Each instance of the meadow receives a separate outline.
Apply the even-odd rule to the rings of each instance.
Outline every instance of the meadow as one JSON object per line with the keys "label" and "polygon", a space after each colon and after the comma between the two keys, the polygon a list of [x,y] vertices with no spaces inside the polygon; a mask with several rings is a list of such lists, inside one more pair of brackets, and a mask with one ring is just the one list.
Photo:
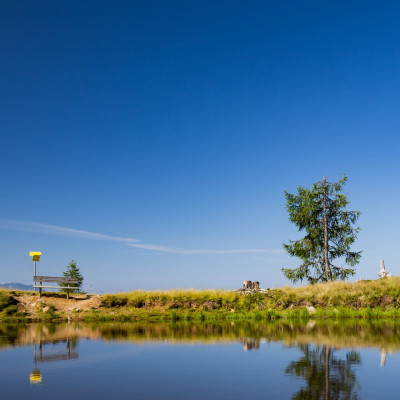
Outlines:
{"label": "meadow", "polygon": [[351,283],[343,281],[295,287],[287,286],[254,293],[243,294],[235,291],[219,290],[182,290],[152,291],[137,290],[131,292],[113,293],[101,295],[76,295],[68,301],[59,294],[47,293],[39,300],[38,293],[8,290],[0,290],[0,320],[5,321],[64,321],[68,320],[95,321],[193,321],[244,320],[248,319],[263,320],[292,319],[342,319],[346,318],[367,319],[400,318],[400,276],[384,279]]}

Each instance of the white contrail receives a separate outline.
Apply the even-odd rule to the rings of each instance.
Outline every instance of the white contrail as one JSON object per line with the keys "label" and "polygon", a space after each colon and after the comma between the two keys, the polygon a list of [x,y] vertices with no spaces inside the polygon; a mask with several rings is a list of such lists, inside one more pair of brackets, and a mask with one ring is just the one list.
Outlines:
{"label": "white contrail", "polygon": [[101,234],[87,231],[40,223],[26,221],[10,220],[0,220],[0,229],[14,230],[37,233],[61,235],[81,238],[102,240],[122,242],[131,247],[154,251],[177,254],[200,255],[219,255],[251,253],[282,253],[282,250],[252,249],[237,249],[229,250],[207,249],[185,249],[173,248],[161,245],[141,243],[140,240],[132,238],[126,238]]}
{"label": "white contrail", "polygon": [[118,237],[107,235],[91,232],[80,230],[57,226],[33,222],[26,221],[8,220],[0,220],[0,228],[5,229],[38,233],[51,234],[84,238],[93,239],[124,242],[126,243],[139,242],[139,240],[131,238],[126,238]]}
{"label": "white contrail", "polygon": [[180,249],[163,246],[148,244],[135,243],[133,244],[129,243],[128,246],[136,248],[146,249],[156,251],[178,254],[198,255],[205,254],[218,254],[222,255],[227,254],[255,253],[280,253],[283,251],[279,250],[253,249],[237,249],[229,250],[207,249]]}

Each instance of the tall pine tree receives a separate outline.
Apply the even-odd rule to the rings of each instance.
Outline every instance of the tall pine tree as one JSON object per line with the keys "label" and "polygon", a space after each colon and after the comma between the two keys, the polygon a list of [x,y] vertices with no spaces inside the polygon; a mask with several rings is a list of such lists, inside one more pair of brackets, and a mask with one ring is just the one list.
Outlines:
{"label": "tall pine tree", "polygon": [[341,193],[348,177],[344,176],[339,181],[332,183],[326,181],[325,176],[322,181],[314,183],[312,189],[303,188],[299,185],[297,195],[291,194],[285,191],[289,220],[295,224],[300,231],[306,231],[306,236],[299,240],[283,245],[287,253],[300,258],[303,263],[296,269],[282,268],[284,275],[293,282],[306,280],[310,283],[329,281],[340,279],[345,279],[355,274],[355,269],[334,264],[336,258],[353,268],[360,261],[361,251],[353,252],[349,249],[356,239],[359,228],[353,227],[360,215],[360,211],[345,211],[348,202],[345,194]]}

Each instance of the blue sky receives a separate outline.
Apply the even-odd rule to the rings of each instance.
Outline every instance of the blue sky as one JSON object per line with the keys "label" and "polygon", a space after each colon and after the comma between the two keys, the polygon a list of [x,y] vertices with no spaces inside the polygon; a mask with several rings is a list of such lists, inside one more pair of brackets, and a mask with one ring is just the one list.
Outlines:
{"label": "blue sky", "polygon": [[259,280],[264,288],[287,284],[280,268],[297,266],[299,262],[283,253],[282,243],[301,236],[288,220],[283,191],[295,192],[297,185],[308,186],[325,176],[333,182],[345,172],[349,179],[346,189],[352,208],[361,211],[359,238],[353,250],[364,250],[355,279],[377,277],[380,259],[384,259],[388,270],[398,276],[399,176],[400,4],[396,2],[364,2],[164,1],[18,1],[4,2],[0,20],[0,143],[2,149],[0,175],[1,188],[0,205],[0,281],[30,282],[33,266],[28,254],[32,250],[44,252],[37,270],[42,274],[59,275],[71,259],[76,260],[90,287],[99,291],[185,287],[204,288],[237,288],[244,279]]}

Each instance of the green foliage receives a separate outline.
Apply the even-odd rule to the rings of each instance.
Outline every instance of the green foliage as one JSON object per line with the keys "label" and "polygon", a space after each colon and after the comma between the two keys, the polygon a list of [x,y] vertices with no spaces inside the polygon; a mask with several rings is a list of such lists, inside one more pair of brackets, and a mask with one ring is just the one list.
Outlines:
{"label": "green foliage", "polygon": [[128,298],[123,296],[113,295],[105,295],[102,299],[102,305],[105,307],[109,308],[123,306],[127,305],[128,301]]}
{"label": "green foliage", "polygon": [[18,309],[16,305],[11,305],[3,309],[3,313],[8,316],[10,316],[18,312]]}
{"label": "green foliage", "polygon": [[5,292],[1,291],[0,292],[0,312],[7,308],[8,307],[16,304],[17,302],[14,298]]}
{"label": "green foliage", "polygon": [[307,344],[301,344],[296,347],[303,352],[303,356],[297,361],[292,361],[286,368],[284,373],[304,380],[305,386],[303,383],[298,391],[290,398],[295,399],[358,399],[357,388],[356,367],[361,364],[361,358],[359,353],[355,351],[347,352],[346,357],[342,359],[336,356],[334,348],[330,346],[322,345],[311,346]]}
{"label": "green foliage", "polygon": [[273,320],[280,319],[281,317],[278,311],[272,309],[265,311],[265,319],[268,320]]}
{"label": "green foliage", "polygon": [[[78,280],[78,284],[70,284],[68,285],[77,289],[70,290],[71,293],[81,293],[80,289],[82,285],[84,279],[75,261],[73,260],[67,265],[66,270],[63,274],[64,277],[69,278],[77,278]],[[59,291],[65,292],[69,291],[68,290],[68,289],[62,289]],[[58,284],[61,286],[65,286],[65,284]]]}
{"label": "green foliage", "polygon": [[47,311],[43,313],[43,317],[42,320],[46,322],[51,322],[56,320],[60,318],[60,316],[54,311],[56,310],[54,306],[52,305],[49,306]]}
{"label": "green foliage", "polygon": [[[306,280],[310,283],[323,282],[331,280],[345,279],[355,274],[355,268],[333,265],[334,260],[338,259],[352,267],[358,263],[362,252],[353,252],[349,249],[356,239],[359,228],[353,227],[360,215],[360,211],[345,211],[348,202],[345,194],[341,193],[347,180],[346,175],[338,181],[333,183],[322,181],[314,183],[312,189],[298,187],[296,195],[285,192],[289,220],[295,224],[300,231],[306,231],[306,236],[301,239],[283,245],[287,253],[291,256],[295,256],[301,259],[303,263],[296,269],[282,268],[283,273],[290,281],[295,282]],[[326,202],[327,244],[325,240],[324,208],[324,197]],[[328,256],[326,261],[325,245]]]}

